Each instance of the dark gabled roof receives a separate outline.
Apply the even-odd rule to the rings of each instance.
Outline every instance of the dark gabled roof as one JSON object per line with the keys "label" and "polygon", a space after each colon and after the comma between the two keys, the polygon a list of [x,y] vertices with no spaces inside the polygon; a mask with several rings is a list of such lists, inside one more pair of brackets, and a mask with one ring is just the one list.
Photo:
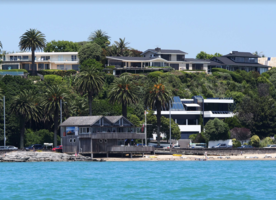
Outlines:
{"label": "dark gabled roof", "polygon": [[[215,65],[216,66],[222,66],[226,65],[231,66],[236,66],[253,67],[270,67],[268,66],[257,63],[237,63],[226,57],[222,56],[223,57],[214,57],[211,59],[209,64],[207,65],[211,66]],[[212,61],[212,59],[216,59],[222,62],[223,63],[215,62],[217,61]]]}
{"label": "dark gabled roof", "polygon": [[107,56],[107,58],[111,59],[124,60],[128,60],[132,61],[130,60],[146,61],[157,59],[161,59],[165,60],[163,58],[155,57],[151,58],[147,57],[119,57],[111,56]]}
{"label": "dark gabled roof", "polygon": [[242,52],[236,51],[232,51],[232,52],[223,56],[224,57],[254,57],[258,58],[258,56],[253,54],[249,52]]}
{"label": "dark gabled roof", "polygon": [[201,62],[202,63],[203,62],[208,63],[211,61],[206,59],[201,59],[189,58],[185,58],[185,61],[188,62],[192,62],[196,63],[197,62]]}
{"label": "dark gabled roof", "polygon": [[70,117],[61,124],[59,125],[62,126],[90,126],[92,125],[102,118],[104,116],[77,116],[75,117]]}
{"label": "dark gabled roof", "polygon": [[132,125],[133,125],[128,119],[123,116],[106,116],[104,117],[110,121],[110,122],[114,124],[120,120],[122,118]]}
{"label": "dark gabled roof", "polygon": [[145,51],[140,55],[146,54],[145,53],[149,51],[150,51],[156,54],[187,54],[187,53],[180,50],[176,50],[162,49],[158,52],[154,49],[149,49]]}
{"label": "dark gabled roof", "polygon": [[80,116],[70,117],[61,124],[60,125],[61,127],[68,126],[92,126],[98,121],[103,118],[110,122],[111,124],[115,124],[116,122],[122,118],[132,125],[133,127],[133,124],[126,118],[122,116],[103,116],[99,115],[101,116]]}

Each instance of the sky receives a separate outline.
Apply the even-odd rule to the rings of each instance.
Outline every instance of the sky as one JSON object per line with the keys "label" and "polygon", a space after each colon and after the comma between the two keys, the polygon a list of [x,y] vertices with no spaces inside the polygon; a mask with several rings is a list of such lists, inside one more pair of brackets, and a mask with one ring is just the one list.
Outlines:
{"label": "sky", "polygon": [[275,41],[276,31],[276,27],[275,23],[276,17],[276,2],[267,0],[240,0],[225,1],[215,0],[182,0],[158,0],[139,0],[123,0],[119,1],[113,0],[92,1],[84,0],[50,0],[46,1],[40,0],[25,0],[24,2],[17,0],[0,0],[0,13],[2,19],[0,25],[0,40],[3,46],[3,50],[10,52],[15,52],[19,51],[18,45],[20,36],[27,30],[31,28],[37,29],[44,33],[48,42],[53,40],[86,41],[91,33],[96,30],[100,29],[106,32],[111,38],[111,43],[121,38],[126,38],[126,41],[130,43],[130,47],[143,51],[147,49],[159,47],[162,49],[178,49],[188,53],[187,58],[194,58],[201,50],[211,54],[217,53],[226,54],[232,51],[260,52],[269,57],[276,57]]}

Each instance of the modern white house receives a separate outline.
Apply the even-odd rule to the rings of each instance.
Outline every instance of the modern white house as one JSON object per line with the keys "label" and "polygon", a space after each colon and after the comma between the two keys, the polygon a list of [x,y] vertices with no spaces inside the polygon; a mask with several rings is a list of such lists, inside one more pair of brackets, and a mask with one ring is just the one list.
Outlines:
{"label": "modern white house", "polygon": [[149,49],[145,51],[140,55],[144,57],[125,57],[107,56],[107,66],[115,66],[113,73],[114,75],[118,75],[124,72],[129,71],[135,72],[142,71],[154,71],[159,70],[168,71],[172,68],[176,70],[203,70],[207,72],[208,66],[209,61],[205,60],[196,59],[190,58],[186,58],[187,53],[180,50],[172,50],[157,48],[153,49]]}
{"label": "modern white house", "polygon": [[[229,118],[234,116],[233,109],[234,111],[234,100],[231,98],[209,98],[205,99],[201,96],[195,96],[191,99],[180,99],[178,96],[174,97],[174,101],[170,110],[164,108],[161,112],[161,115],[169,118],[171,113],[171,119],[175,121],[179,126],[181,133],[181,139],[188,139],[191,134],[201,133],[201,126],[199,120],[201,115],[204,125],[211,119],[217,118],[222,119]],[[156,110],[155,113],[156,115]]]}
{"label": "modern white house", "polygon": [[[35,62],[38,72],[39,70],[50,69],[71,70],[71,69],[79,71],[79,63],[78,52],[35,52]],[[25,69],[31,72],[32,56],[31,52],[23,52],[21,53],[10,53],[5,55],[5,59],[0,63],[0,69],[4,70],[15,69]]]}

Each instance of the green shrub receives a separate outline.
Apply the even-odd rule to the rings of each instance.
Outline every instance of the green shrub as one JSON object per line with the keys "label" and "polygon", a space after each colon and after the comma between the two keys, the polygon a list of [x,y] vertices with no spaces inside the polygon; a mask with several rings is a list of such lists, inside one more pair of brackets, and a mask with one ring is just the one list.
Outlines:
{"label": "green shrub", "polygon": [[212,68],[212,73],[217,72],[226,73],[230,74],[232,78],[235,82],[242,83],[243,79],[241,75],[240,77],[240,75],[236,73],[225,69],[217,68]]}
{"label": "green shrub", "polygon": [[28,76],[28,80],[35,81],[40,81],[41,80],[40,76]]}
{"label": "green shrub", "polygon": [[241,142],[235,139],[232,139],[233,145],[234,148],[241,147]]}
{"label": "green shrub", "polygon": [[41,74],[45,76],[46,75],[56,75],[64,77],[64,76],[68,76],[76,74],[78,72],[75,70],[63,70],[52,69],[48,70],[42,70],[37,73]]}
{"label": "green shrub", "polygon": [[259,145],[260,142],[260,140],[259,136],[255,135],[253,135],[250,140],[250,144],[255,147],[259,147],[260,143]]}
{"label": "green shrub", "polygon": [[1,72],[22,72],[27,73],[29,72],[25,69],[16,69],[6,70],[2,70],[0,69]]}
{"label": "green shrub", "polygon": [[191,138],[192,142],[194,142],[195,138],[196,140],[197,134],[191,134],[189,137],[190,140]]}
{"label": "green shrub", "polygon": [[266,147],[271,144],[273,144],[273,140],[269,137],[268,137],[264,138],[264,139],[260,141],[259,145],[261,146],[259,147]]}
{"label": "green shrub", "polygon": [[45,75],[44,77],[44,81],[47,82],[47,83],[52,85],[53,84],[57,84],[57,85],[62,83],[63,80],[61,76],[55,75]]}
{"label": "green shrub", "polygon": [[[34,132],[30,129],[27,129],[25,135],[25,146],[29,146],[33,144],[41,144],[43,145],[45,143],[53,143],[54,141],[54,133],[49,131],[50,130],[42,129],[38,131]],[[58,134],[57,137],[58,143],[60,143],[60,138]]]}

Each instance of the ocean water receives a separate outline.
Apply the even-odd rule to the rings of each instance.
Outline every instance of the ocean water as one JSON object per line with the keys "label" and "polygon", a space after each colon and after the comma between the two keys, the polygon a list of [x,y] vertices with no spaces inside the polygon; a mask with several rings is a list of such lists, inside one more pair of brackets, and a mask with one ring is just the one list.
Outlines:
{"label": "ocean water", "polygon": [[185,161],[181,162],[173,161],[164,161],[162,162],[54,162],[20,163],[0,163],[0,199],[65,199],[175,199],[276,199],[276,161],[209,161],[205,162],[195,161]]}

